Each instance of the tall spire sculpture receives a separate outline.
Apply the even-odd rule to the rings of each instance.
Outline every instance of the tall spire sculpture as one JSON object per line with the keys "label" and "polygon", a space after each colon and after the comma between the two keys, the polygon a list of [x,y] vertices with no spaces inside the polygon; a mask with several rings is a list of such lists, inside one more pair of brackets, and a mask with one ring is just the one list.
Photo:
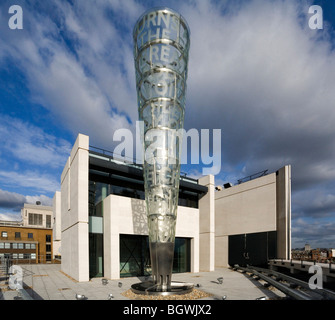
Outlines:
{"label": "tall spire sculpture", "polygon": [[155,8],[143,14],[136,23],[133,33],[134,43],[134,55],[139,119],[143,122],[143,133],[142,137],[144,156],[143,168],[149,239],[153,283],[150,291],[165,292],[171,291],[171,277],[173,264],[175,235],[179,190],[181,139],[178,129],[183,129],[185,108],[186,83],[188,68],[188,58],[190,43],[190,33],[187,23],[181,15],[169,8]]}

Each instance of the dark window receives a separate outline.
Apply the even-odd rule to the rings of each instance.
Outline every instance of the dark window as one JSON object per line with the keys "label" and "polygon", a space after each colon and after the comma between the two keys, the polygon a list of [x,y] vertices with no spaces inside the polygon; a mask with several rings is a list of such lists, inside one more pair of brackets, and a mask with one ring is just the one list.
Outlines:
{"label": "dark window", "polygon": [[190,239],[186,238],[175,238],[174,258],[173,267],[173,272],[176,273],[186,272],[190,272],[190,254],[191,250],[190,243]]}
{"label": "dark window", "polygon": [[28,233],[28,237],[29,239],[33,239],[33,233]]}
{"label": "dark window", "polygon": [[46,250],[47,252],[51,252],[51,245],[49,244],[46,245]]}
{"label": "dark window", "polygon": [[[120,235],[120,277],[145,276],[151,274],[151,264],[148,239],[148,236],[126,235]],[[190,243],[190,239],[186,238],[175,238],[174,258],[173,265],[173,273],[186,272],[190,272]]]}
{"label": "dark window", "polygon": [[21,238],[21,233],[19,232],[15,232],[15,238]]}
{"label": "dark window", "polygon": [[46,228],[51,228],[51,215],[46,215]]}
{"label": "dark window", "polygon": [[103,276],[104,272],[103,265],[103,234],[93,233],[89,232],[89,272],[90,278],[95,277],[99,277]]}
{"label": "dark window", "polygon": [[46,242],[51,242],[51,235],[46,235]]}
{"label": "dark window", "polygon": [[51,254],[46,254],[46,261],[51,261]]}
{"label": "dark window", "polygon": [[29,213],[29,216],[28,221],[29,225],[42,225],[42,214]]}
{"label": "dark window", "polygon": [[276,231],[270,231],[268,232],[252,233],[248,234],[230,235],[228,238],[228,262],[231,267],[237,264],[241,266],[251,265],[258,266],[267,266],[268,260],[276,258],[276,249],[277,241],[276,239],[277,235]]}
{"label": "dark window", "polygon": [[120,235],[120,276],[122,277],[145,276],[151,274],[151,266],[149,249],[148,238],[147,236],[127,235]]}

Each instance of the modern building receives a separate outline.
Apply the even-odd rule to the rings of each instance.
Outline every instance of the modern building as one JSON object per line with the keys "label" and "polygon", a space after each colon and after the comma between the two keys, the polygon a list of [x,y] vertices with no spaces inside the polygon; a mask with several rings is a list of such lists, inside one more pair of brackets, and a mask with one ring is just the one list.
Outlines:
{"label": "modern building", "polygon": [[[61,176],[61,190],[54,195],[54,229],[55,241],[59,241],[62,264],[62,271],[78,281],[87,281],[93,277],[103,277],[114,279],[129,276],[138,276],[151,274],[148,244],[148,235],[142,166],[115,158],[107,152],[89,147],[89,136],[79,134],[68,159]],[[184,176],[180,176],[180,184],[173,272],[188,272],[211,271],[217,267],[228,266],[235,263],[264,264],[271,258],[281,258],[288,259],[290,255],[291,183],[290,166],[286,166],[276,172],[257,179],[216,191],[214,176],[205,176],[197,180]]]}
{"label": "modern building", "polygon": [[223,190],[215,193],[215,255],[216,266],[224,266],[237,264],[242,265],[264,265],[270,259],[277,258],[290,259],[291,253],[291,166],[285,166],[277,171]]}
{"label": "modern building", "polygon": [[27,263],[50,263],[53,259],[53,249],[52,230],[51,226],[52,222],[52,207],[39,205],[24,204],[24,206],[21,211],[22,221],[0,221],[0,258],[10,258],[14,264]]}

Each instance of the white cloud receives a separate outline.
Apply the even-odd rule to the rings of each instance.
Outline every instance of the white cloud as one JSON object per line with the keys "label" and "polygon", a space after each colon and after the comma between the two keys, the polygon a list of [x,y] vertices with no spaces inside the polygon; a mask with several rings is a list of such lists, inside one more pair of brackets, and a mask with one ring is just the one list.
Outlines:
{"label": "white cloud", "polygon": [[292,224],[292,248],[304,246],[305,243],[309,243],[313,248],[318,248],[322,247],[329,248],[334,248],[335,236],[335,223],[332,221],[321,220],[313,221],[308,221],[308,222],[303,219],[296,219]]}
{"label": "white cloud", "polygon": [[25,198],[26,199],[26,203],[31,204],[36,204],[37,201],[41,202],[41,205],[48,206],[53,206],[53,199],[45,195],[42,194],[40,195],[29,196],[28,194]]}
{"label": "white cloud", "polygon": [[[308,2],[286,0],[280,1],[253,0],[247,1],[224,1],[220,2],[196,0],[171,3],[176,10],[181,12],[188,22],[191,30],[191,45],[185,121],[186,128],[222,128],[222,174],[216,178],[221,182],[267,169],[272,171],[291,163],[293,191],[302,190],[315,184],[314,193],[321,184],[324,197],[320,204],[314,203],[314,209],[326,210],[333,202],[327,198],[335,186],[326,191],[325,186],[335,179],[335,114],[332,109],[335,98],[335,53],[331,49],[327,26],[322,30],[309,30],[308,25]],[[72,5],[64,1],[44,1],[39,12],[35,10],[25,10],[25,27],[23,32],[14,34],[4,27],[0,37],[0,63],[9,57],[24,74],[33,99],[48,109],[62,125],[76,136],[78,132],[89,134],[92,144],[110,149],[114,129],[131,127],[126,119],[137,120],[137,108],[131,34],[133,25],[146,6],[132,0],[100,1],[77,1]],[[14,172],[5,173],[2,169],[0,173],[0,181],[8,183],[9,173],[19,185],[34,186],[39,185],[43,191],[55,191],[58,184],[51,178],[43,174],[37,181],[39,174],[29,170],[25,174]],[[27,159],[33,162],[47,163],[51,155],[60,148],[59,144],[47,139],[49,146],[55,146],[52,150],[43,147],[32,139],[26,139],[27,145],[42,157]],[[25,151],[25,145],[13,141],[14,151],[19,159],[21,150]],[[0,21],[6,21],[4,11],[0,9]],[[52,6],[52,16],[42,11]]]}
{"label": "white cloud", "polygon": [[0,220],[5,221],[21,221],[21,215],[17,213],[0,213]]}
{"label": "white cloud", "polygon": [[26,198],[21,194],[16,193],[14,192],[10,192],[5,190],[1,190],[0,188],[0,207],[5,208],[14,208],[21,207],[23,203],[24,203]]}
{"label": "white cloud", "polygon": [[3,187],[17,187],[30,188],[39,192],[48,192],[53,193],[60,189],[60,179],[56,179],[52,176],[48,174],[42,173],[35,171],[26,171],[22,173],[17,172],[13,171],[6,171],[0,170],[0,181]]}
{"label": "white cloud", "polygon": [[42,129],[26,122],[5,115],[1,115],[0,132],[0,142],[2,146],[2,150],[5,152],[10,153],[18,160],[27,162],[33,165],[47,166],[52,168],[63,167],[71,150],[71,144],[62,138],[57,138],[44,132]]}
{"label": "white cloud", "polygon": [[[24,27],[24,36],[17,35],[14,39],[7,29],[0,39],[1,44],[0,57],[10,57],[24,73],[27,79],[27,85],[31,92],[33,101],[38,103],[49,109],[58,121],[76,136],[79,132],[89,135],[94,143],[100,146],[106,147],[111,144],[111,136],[116,128],[126,128],[130,126],[127,118],[134,120],[137,115],[136,95],[134,87],[135,78],[133,69],[132,52],[132,44],[124,40],[112,15],[112,9],[121,11],[123,18],[134,19],[134,15],[139,6],[135,2],[126,4],[116,1],[99,1],[94,4],[86,2],[79,2],[72,5],[66,2],[54,1],[43,5],[39,11],[35,10],[26,3],[25,20],[29,22]],[[52,16],[44,14],[45,9],[55,12]],[[118,17],[117,11],[114,16]]]}
{"label": "white cloud", "polygon": [[186,113],[185,117],[188,127],[221,128],[223,133],[223,162],[234,166],[245,162],[248,175],[264,169],[275,170],[286,164],[294,165],[295,179],[303,181],[307,171],[315,177],[333,179],[335,175],[333,159],[335,155],[335,131],[333,125],[335,118],[332,106],[335,96],[332,86],[335,80],[335,54],[330,50],[326,29],[318,33],[308,29],[308,16],[303,20],[300,15],[308,12],[308,4],[289,1],[250,1],[235,5],[231,0],[224,9],[234,11],[233,15],[222,16],[218,6],[210,2],[195,1],[193,8],[185,4],[182,8],[191,30],[191,45]]}

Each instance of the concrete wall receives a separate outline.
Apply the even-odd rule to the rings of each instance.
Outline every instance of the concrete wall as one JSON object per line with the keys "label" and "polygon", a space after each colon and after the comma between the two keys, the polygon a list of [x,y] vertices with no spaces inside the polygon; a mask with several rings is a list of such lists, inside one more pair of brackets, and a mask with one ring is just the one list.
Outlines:
{"label": "concrete wall", "polygon": [[62,271],[78,281],[89,281],[89,255],[88,232],[88,181],[89,159],[89,137],[81,134],[79,134],[61,176],[61,231],[62,247],[61,251],[62,255]]}
{"label": "concrete wall", "polygon": [[202,197],[199,201],[199,231],[200,241],[199,248],[200,258],[199,265],[200,271],[215,271],[215,187],[214,176],[210,175],[209,176],[205,176],[199,179],[199,184],[204,185],[208,187],[208,191],[206,195]]}
{"label": "concrete wall", "polygon": [[54,193],[53,202],[53,219],[52,223],[53,229],[53,256],[57,255],[61,255],[61,193],[62,192],[58,191]]}
{"label": "concrete wall", "polygon": [[278,257],[287,256],[290,252],[290,239],[291,235],[290,230],[291,201],[290,197],[291,193],[291,185],[290,166],[286,166],[277,172],[219,191],[215,192],[215,263],[216,267],[228,267],[228,239],[229,235],[270,231],[277,231],[277,247]]}
{"label": "concrete wall", "polygon": [[277,244],[277,258],[286,259],[291,259],[291,166],[285,166],[277,171],[277,176],[276,174],[277,182],[276,188],[277,204]]}
{"label": "concrete wall", "polygon": [[[125,234],[148,235],[145,201],[143,200],[119,196],[110,194],[103,202],[104,214],[104,220],[103,224],[104,232],[104,276],[108,278],[115,279],[120,278],[120,255],[119,250],[120,246],[119,242],[120,238],[120,234]],[[183,237],[192,238],[191,243],[191,272],[199,272],[199,209],[185,207],[179,206],[177,214],[176,237]]]}

